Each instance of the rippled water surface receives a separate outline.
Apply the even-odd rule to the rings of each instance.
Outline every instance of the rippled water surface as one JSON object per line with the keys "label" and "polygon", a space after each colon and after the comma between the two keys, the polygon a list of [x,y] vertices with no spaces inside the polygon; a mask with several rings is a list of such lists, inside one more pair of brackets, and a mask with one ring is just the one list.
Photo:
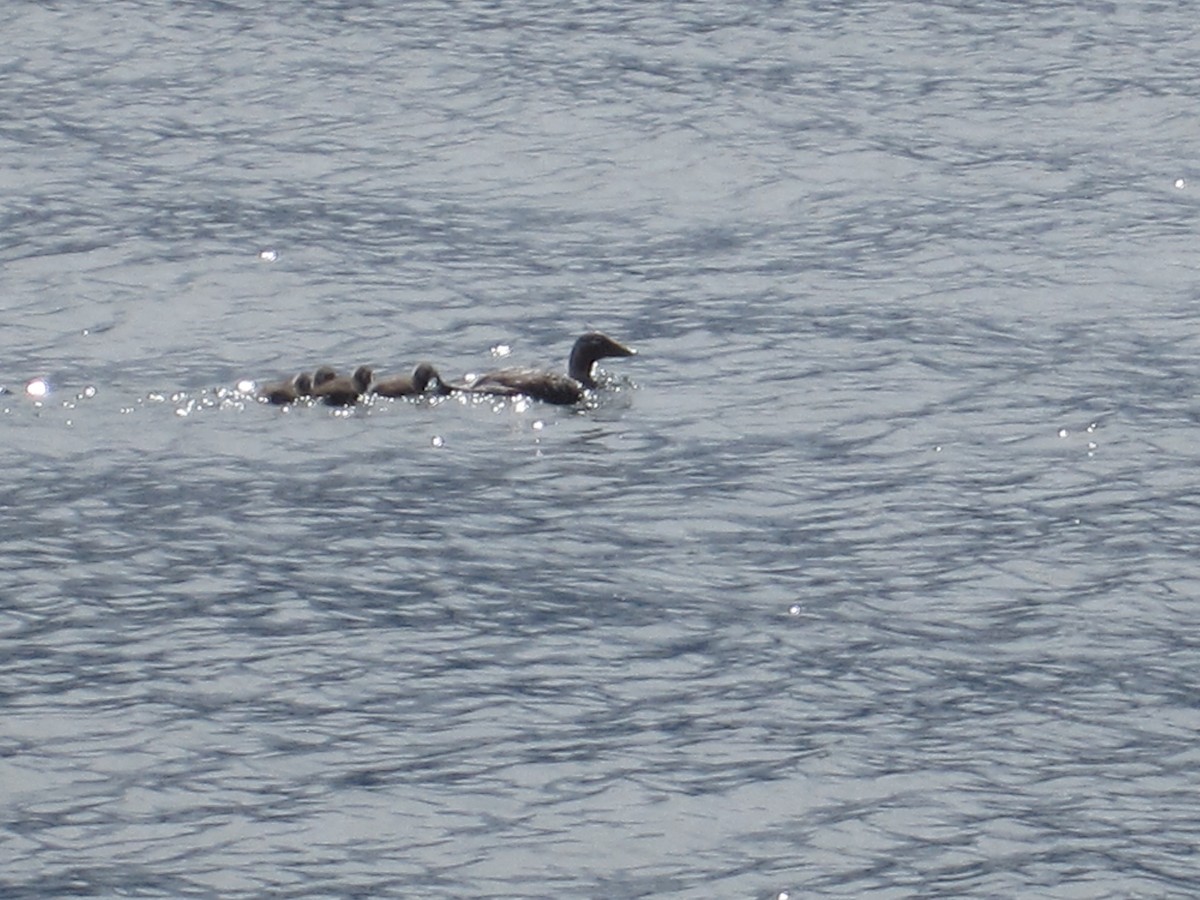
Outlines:
{"label": "rippled water surface", "polygon": [[[1199,25],[1187,5],[1158,4],[220,3],[12,4],[4,16],[12,48],[0,67],[0,295],[7,344],[0,372],[0,649],[0,892],[6,897],[1182,897],[1196,889],[1200,535],[1194,483],[1200,338],[1195,150]],[[492,400],[377,400],[347,411],[258,404],[246,386],[324,364],[397,373],[429,358],[451,377],[507,363],[562,366],[575,335],[594,327],[633,345],[637,357],[604,361],[606,384],[583,410]]]}

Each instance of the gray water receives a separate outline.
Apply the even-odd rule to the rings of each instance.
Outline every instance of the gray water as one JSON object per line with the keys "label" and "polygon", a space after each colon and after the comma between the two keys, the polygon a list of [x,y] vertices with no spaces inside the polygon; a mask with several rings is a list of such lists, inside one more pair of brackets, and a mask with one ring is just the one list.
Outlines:
{"label": "gray water", "polygon": [[[0,893],[5,897],[1159,897],[1194,895],[1198,878],[1200,501],[1195,497],[1198,350],[1198,20],[1189,4],[753,3],[74,3],[7,5],[0,77],[0,299],[6,336],[0,402]],[[632,344],[639,356],[604,362],[609,384],[582,410],[511,401],[377,401],[347,413],[257,404],[244,385],[326,363],[398,373],[427,358],[452,376],[506,362],[561,366],[574,336],[592,327]]]}

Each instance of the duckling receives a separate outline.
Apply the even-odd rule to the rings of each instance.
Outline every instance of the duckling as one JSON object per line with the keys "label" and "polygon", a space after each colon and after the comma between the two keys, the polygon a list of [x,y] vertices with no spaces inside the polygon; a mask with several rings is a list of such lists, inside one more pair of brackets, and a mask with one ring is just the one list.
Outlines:
{"label": "duckling", "polygon": [[350,377],[338,376],[330,369],[323,367],[314,378],[312,396],[320,399],[328,405],[337,406],[350,406],[356,404],[361,396],[368,390],[372,377],[372,370],[366,366],[359,366]]}
{"label": "duckling", "polygon": [[268,403],[275,405],[286,405],[311,395],[313,387],[313,378],[307,373],[299,373],[290,379],[265,385],[259,391],[257,396]]}
{"label": "duckling", "polygon": [[450,390],[434,367],[426,362],[420,362],[409,375],[396,376],[375,382],[371,391],[381,396],[393,398],[419,395],[426,393],[432,384],[432,393],[439,395],[449,394]]}

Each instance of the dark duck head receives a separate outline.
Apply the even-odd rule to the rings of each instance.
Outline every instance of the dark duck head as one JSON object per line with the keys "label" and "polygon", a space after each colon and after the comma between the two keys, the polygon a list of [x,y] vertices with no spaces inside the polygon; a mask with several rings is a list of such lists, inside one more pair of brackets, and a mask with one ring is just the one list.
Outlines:
{"label": "dark duck head", "polygon": [[308,373],[299,373],[291,379],[266,385],[259,391],[258,396],[268,403],[276,405],[286,405],[311,395],[313,387],[313,379]]}
{"label": "dark duck head", "polygon": [[435,367],[425,361],[415,367],[411,375],[397,376],[377,381],[373,387],[373,392],[382,396],[394,398],[419,395],[429,392],[441,395],[449,394],[450,390],[441,378]]}
{"label": "dark duck head", "polygon": [[315,374],[312,395],[329,405],[336,406],[353,406],[369,388],[373,373],[368,366],[359,366],[350,377],[336,375],[333,370],[324,367]]}
{"label": "dark duck head", "polygon": [[636,351],[599,332],[591,332],[583,335],[575,341],[568,362],[568,375],[585,387],[592,388],[596,386],[593,373],[595,363],[600,359],[614,357],[625,357],[636,355]]}
{"label": "dark duck head", "polygon": [[586,390],[597,386],[594,376],[594,363],[603,358],[632,356],[637,352],[599,332],[589,332],[578,338],[572,348],[568,361],[568,375],[531,369],[503,369],[481,375],[470,380],[462,389],[471,392],[507,396],[523,395],[549,403],[564,405],[576,403],[583,399]]}

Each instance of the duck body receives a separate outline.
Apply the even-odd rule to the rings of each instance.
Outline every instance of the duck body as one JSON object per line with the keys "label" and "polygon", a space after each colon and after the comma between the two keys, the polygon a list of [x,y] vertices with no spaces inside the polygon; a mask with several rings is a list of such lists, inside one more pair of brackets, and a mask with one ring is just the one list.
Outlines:
{"label": "duck body", "polygon": [[372,370],[366,366],[359,366],[351,376],[338,376],[331,369],[321,368],[315,376],[312,396],[331,406],[350,406],[356,404],[361,396],[367,392],[373,375]]}
{"label": "duck body", "polygon": [[474,377],[456,388],[467,392],[504,396],[525,396],[551,404],[566,405],[578,403],[584,398],[586,391],[597,386],[594,376],[594,366],[599,359],[611,357],[629,357],[637,352],[598,332],[589,332],[578,338],[572,348],[568,361],[567,375],[538,369],[513,368],[497,370]]}
{"label": "duck body", "polygon": [[308,373],[300,373],[287,380],[266,385],[258,392],[258,397],[271,405],[285,405],[310,396],[313,388],[313,379]]}
{"label": "duck body", "polygon": [[435,368],[426,361],[418,364],[410,375],[395,376],[375,382],[372,388],[372,392],[384,397],[395,398],[421,395],[427,393],[442,395],[450,394],[450,389],[444,382]]}
{"label": "duck body", "polygon": [[585,388],[580,382],[566,375],[535,369],[509,368],[479,375],[467,382],[461,389],[469,393],[477,393],[495,396],[523,396],[557,405],[570,405],[580,402],[585,394]]}

